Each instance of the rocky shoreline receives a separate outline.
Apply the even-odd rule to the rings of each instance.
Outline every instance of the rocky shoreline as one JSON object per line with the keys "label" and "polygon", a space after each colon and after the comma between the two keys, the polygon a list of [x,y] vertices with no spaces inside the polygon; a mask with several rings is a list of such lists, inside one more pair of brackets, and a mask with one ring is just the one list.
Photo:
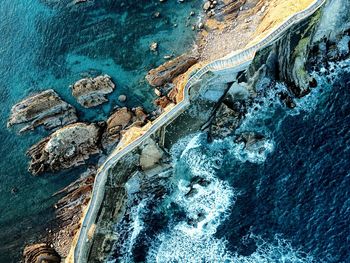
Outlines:
{"label": "rocky shoreline", "polygon": [[[151,70],[146,77],[158,96],[155,103],[160,109],[147,115],[140,106],[134,109],[118,108],[113,111],[105,122],[94,123],[83,123],[79,121],[74,108],[60,99],[58,95],[52,90],[45,91],[43,95],[35,95],[14,106],[9,122],[9,126],[20,124],[26,125],[20,132],[32,130],[41,125],[54,131],[53,133],[30,148],[27,152],[31,159],[29,169],[34,175],[46,172],[52,172],[86,164],[86,160],[95,155],[107,154],[121,141],[124,134],[133,127],[142,127],[159,116],[168,105],[179,102],[177,96],[180,91],[181,75],[186,75],[198,63],[216,58],[226,50],[237,50],[252,41],[254,31],[266,12],[267,6],[261,1],[206,1],[203,7],[206,17],[205,22],[198,24],[199,34],[198,51],[175,58],[156,68]],[[81,218],[90,198],[96,169],[92,167],[85,175],[59,193],[65,195],[56,205],[57,219],[60,223],[60,228],[53,230],[51,246],[41,244],[27,247],[24,254],[26,262],[31,262],[38,257],[47,256],[57,260],[57,255],[63,258],[67,257],[73,238],[79,229]],[[248,74],[249,83],[242,82],[230,88],[212,117],[209,126],[210,136],[217,138],[230,136],[243,118],[250,101],[256,94],[248,87],[261,80],[249,72],[256,72],[260,70],[254,66],[263,67],[262,71],[272,74],[272,70],[268,64],[264,67],[259,64],[250,67]],[[83,107],[95,107],[107,101],[106,95],[112,93],[115,87],[110,77],[104,75],[94,79],[90,78],[80,80],[72,86],[72,94]],[[299,79],[299,75],[293,74],[294,69],[290,67],[297,64],[298,58],[282,53],[270,54],[263,57],[277,57],[276,63],[280,65],[292,65],[283,67],[280,78],[284,80],[289,84],[290,92],[280,94],[281,100],[285,102],[287,106],[292,108],[294,104],[293,97],[300,97],[306,95],[311,88],[316,85],[313,78]],[[143,171],[151,170],[161,163],[166,164],[165,150],[160,149],[155,141],[151,140],[143,147],[140,154],[139,165]],[[244,21],[253,13],[257,13],[255,28],[246,29],[247,36],[242,38],[240,43],[234,43],[235,47],[226,44],[220,52],[212,50],[214,41],[225,41],[225,37],[238,30],[245,24],[255,24],[251,21]],[[256,143],[264,139],[262,135],[245,133],[238,136],[235,140],[243,142],[248,150]],[[43,105],[42,100],[54,102],[50,104],[44,103],[48,107],[31,109],[32,105]],[[225,27],[233,21],[238,24],[234,27]],[[296,76],[290,80],[290,76]]]}

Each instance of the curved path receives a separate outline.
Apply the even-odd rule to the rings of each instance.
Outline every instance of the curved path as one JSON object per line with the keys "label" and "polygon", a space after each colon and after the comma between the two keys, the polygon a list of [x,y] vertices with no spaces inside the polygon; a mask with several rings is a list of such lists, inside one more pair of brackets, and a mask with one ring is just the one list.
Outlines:
{"label": "curved path", "polygon": [[216,60],[208,64],[196,72],[187,82],[183,91],[183,95],[184,99],[173,108],[159,117],[153,122],[151,127],[141,136],[120,150],[118,149],[113,152],[99,169],[94,184],[91,201],[81,226],[78,240],[74,250],[74,263],[83,263],[87,262],[91,244],[91,240],[88,239],[88,233],[90,228],[96,221],[98,212],[102,204],[105,192],[105,186],[107,179],[109,170],[120,158],[134,150],[139,146],[153,134],[176,117],[190,105],[189,92],[191,87],[200,80],[203,75],[208,72],[215,72],[230,69],[250,63],[253,59],[257,51],[269,45],[276,40],[281,37],[286,30],[303,19],[311,15],[323,5],[326,0],[315,0],[308,8],[291,16],[283,23],[274,29],[258,43],[242,51],[232,55],[229,55],[224,58]]}

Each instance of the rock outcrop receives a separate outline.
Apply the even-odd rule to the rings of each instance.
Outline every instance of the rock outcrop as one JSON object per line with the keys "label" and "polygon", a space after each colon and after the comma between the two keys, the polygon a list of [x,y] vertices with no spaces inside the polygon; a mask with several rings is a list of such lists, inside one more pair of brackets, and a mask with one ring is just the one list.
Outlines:
{"label": "rock outcrop", "polygon": [[265,139],[264,135],[258,133],[250,132],[246,132],[239,135],[235,138],[235,142],[238,143],[244,143],[245,147],[245,149],[250,150],[252,150],[253,146],[258,143],[265,140]]}
{"label": "rock outcrop", "polygon": [[146,115],[141,107],[136,108],[131,110],[125,107],[124,107],[115,111],[108,119],[106,123],[106,129],[103,135],[102,144],[104,149],[108,149],[120,141],[122,131],[131,127],[140,127],[144,125],[147,119],[147,115]]}
{"label": "rock outcrop", "polygon": [[72,95],[77,99],[78,103],[87,108],[97,106],[104,103],[108,101],[106,95],[112,93],[115,88],[115,84],[112,81],[110,76],[106,75],[102,75],[95,78],[85,78],[78,81],[72,86]]}
{"label": "rock outcrop", "polygon": [[59,263],[61,262],[61,258],[55,250],[46,244],[42,243],[43,244],[34,244],[26,247],[24,251],[23,258],[24,256],[24,263]]}
{"label": "rock outcrop", "polygon": [[77,121],[77,116],[74,107],[62,100],[54,90],[50,89],[29,97],[16,104],[12,107],[10,116],[7,125],[9,127],[16,125],[20,126],[20,133],[30,130],[34,130],[37,126],[42,126],[46,129],[49,130],[64,126],[73,123]]}
{"label": "rock outcrop", "polygon": [[71,184],[55,194],[56,195],[63,195],[59,201],[55,204],[56,214],[56,219],[58,222],[59,228],[57,231],[53,231],[52,242],[55,249],[62,257],[66,257],[70,249],[73,238],[80,227],[80,222],[83,215],[83,209],[87,206],[91,196],[95,176],[97,172],[96,167],[89,167],[86,172],[82,174],[80,178]]}
{"label": "rock outcrop", "polygon": [[27,153],[31,160],[30,159],[29,171],[35,175],[49,171],[57,171],[84,164],[86,159],[87,159],[92,155],[100,152],[99,146],[101,129],[97,124],[75,123],[60,129],[31,147]]}
{"label": "rock outcrop", "polygon": [[140,159],[140,165],[143,170],[147,170],[152,168],[157,164],[158,164],[160,160],[163,156],[163,150],[158,146],[154,140],[150,139],[145,143],[145,144],[142,149]]}
{"label": "rock outcrop", "polygon": [[238,110],[231,109],[227,104],[223,103],[219,105],[219,107],[215,114],[210,126],[210,135],[216,138],[224,138],[233,134],[238,125],[239,125],[240,119],[243,116],[241,112]]}
{"label": "rock outcrop", "polygon": [[174,59],[169,61],[158,67],[149,71],[146,77],[146,78],[151,86],[161,86],[169,82],[176,77],[181,74],[185,72],[193,65],[198,61],[198,56],[184,54]]}

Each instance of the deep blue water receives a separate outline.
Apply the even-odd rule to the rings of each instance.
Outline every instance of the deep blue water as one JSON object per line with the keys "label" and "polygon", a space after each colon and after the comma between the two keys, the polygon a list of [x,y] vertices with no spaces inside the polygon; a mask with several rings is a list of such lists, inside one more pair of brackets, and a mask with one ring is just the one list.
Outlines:
{"label": "deep blue water", "polygon": [[331,74],[332,82],[327,81],[327,76],[315,75],[318,85],[309,95],[295,101],[297,105],[295,109],[288,109],[280,100],[277,95],[281,89],[286,89],[286,85],[278,84],[278,90],[265,90],[264,94],[250,109],[244,120],[236,132],[256,132],[265,136],[265,140],[258,142],[256,146],[248,149],[241,143],[236,143],[233,137],[208,142],[206,133],[195,134],[181,140],[174,145],[171,151],[175,167],[169,195],[163,200],[153,201],[148,197],[138,204],[131,212],[132,224],[128,227],[132,233],[126,244],[136,244],[131,255],[130,251],[117,254],[127,262],[203,262],[260,262],[265,263],[286,262],[290,263],[311,262],[350,262],[350,127],[350,61],[347,60]]}
{"label": "deep blue water", "polygon": [[[53,215],[52,206],[55,200],[51,195],[77,178],[82,169],[72,170],[53,175],[51,174],[33,178],[27,171],[27,160],[25,153],[28,147],[49,133],[40,130],[33,133],[20,136],[6,128],[6,122],[12,105],[32,93],[53,87],[65,100],[77,107],[80,120],[89,121],[104,119],[118,102],[117,99],[120,94],[126,94],[128,98],[126,106],[142,106],[147,110],[153,110],[154,91],[146,83],[144,77],[148,70],[164,62],[163,56],[172,54],[176,56],[191,48],[196,34],[190,27],[198,21],[197,15],[188,19],[191,10],[197,10],[200,1],[194,0],[181,4],[173,0],[162,4],[157,1],[125,1],[101,0],[73,6],[71,0],[55,1],[45,5],[45,0],[0,0],[0,138],[1,142],[0,179],[0,263],[16,262],[16,257],[20,256],[23,242],[33,241],[50,226]],[[86,110],[80,107],[71,95],[69,85],[86,75],[92,76],[101,73],[108,73],[117,85],[116,91],[110,97],[110,102],[96,109]],[[149,51],[149,44],[154,41],[159,42],[159,53],[155,54]],[[18,195],[10,194],[13,187],[18,187]],[[162,14],[160,18],[153,18],[153,14],[158,11]]]}

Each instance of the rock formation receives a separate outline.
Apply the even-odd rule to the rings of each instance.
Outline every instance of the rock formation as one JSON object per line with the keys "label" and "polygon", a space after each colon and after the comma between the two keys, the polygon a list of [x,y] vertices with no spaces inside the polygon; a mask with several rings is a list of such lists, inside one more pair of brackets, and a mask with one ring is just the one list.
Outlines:
{"label": "rock formation", "polygon": [[112,93],[115,88],[115,84],[112,81],[110,76],[106,75],[102,75],[95,78],[85,78],[78,81],[72,86],[72,92],[73,96],[77,99],[78,103],[87,108],[97,106],[104,103],[108,101],[106,95]]}
{"label": "rock formation", "polygon": [[147,170],[153,168],[160,160],[163,156],[163,152],[161,148],[157,145],[155,141],[151,139],[149,139],[145,144],[142,149],[140,159],[140,166],[141,166],[143,170]]}
{"label": "rock formation", "polygon": [[109,149],[119,141],[121,137],[121,131],[122,131],[131,127],[136,127],[134,126],[140,127],[144,125],[146,121],[147,117],[142,108],[138,107],[132,110],[124,107],[115,111],[108,119],[106,123],[106,129],[103,135],[102,144],[105,149]]}
{"label": "rock formation", "polygon": [[80,227],[80,221],[83,215],[83,209],[87,206],[90,199],[95,176],[97,172],[96,167],[89,167],[86,172],[82,174],[80,178],[71,184],[55,194],[56,195],[63,195],[61,199],[55,204],[56,214],[56,220],[58,221],[59,229],[53,232],[51,239],[52,239],[52,243],[56,251],[63,257],[67,256],[74,236]]}
{"label": "rock formation", "polygon": [[158,67],[149,71],[146,77],[146,78],[151,86],[161,86],[169,82],[174,78],[179,75],[185,72],[193,65],[198,61],[198,57],[197,56],[189,55],[184,54],[174,59],[169,61]]}
{"label": "rock formation", "polygon": [[31,147],[26,154],[31,157],[29,168],[29,170],[32,174],[37,175],[44,172],[51,171],[57,171],[84,164],[86,159],[88,159],[91,155],[99,153],[100,132],[101,128],[95,124],[75,123],[60,129]]}
{"label": "rock formation", "polygon": [[16,104],[12,108],[8,123],[7,122],[8,127],[20,125],[20,133],[30,130],[34,130],[37,126],[44,126],[44,128],[49,130],[64,126],[73,123],[77,121],[76,111],[71,105],[62,100],[54,90],[50,89],[29,97]]}
{"label": "rock formation", "polygon": [[25,248],[23,256],[24,258],[24,263],[59,263],[61,262],[61,258],[55,250],[47,245],[48,244],[41,243],[43,244],[36,244],[30,245]]}

